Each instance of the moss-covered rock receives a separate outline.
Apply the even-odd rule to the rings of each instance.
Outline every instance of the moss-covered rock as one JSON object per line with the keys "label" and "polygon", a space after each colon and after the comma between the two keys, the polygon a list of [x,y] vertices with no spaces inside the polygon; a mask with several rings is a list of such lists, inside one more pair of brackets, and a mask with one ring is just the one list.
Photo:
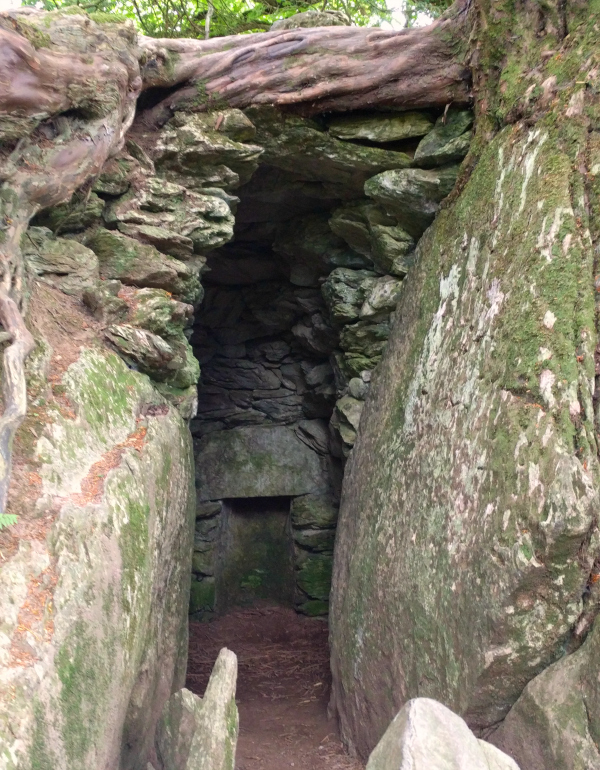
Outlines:
{"label": "moss-covered rock", "polygon": [[[225,133],[210,127],[205,117],[201,114],[179,112],[169,122],[161,134],[155,152],[155,162],[163,174],[174,180],[183,177],[192,177],[199,186],[214,186],[229,189],[234,188],[248,181],[258,166],[258,161],[263,151],[261,146],[239,142],[231,138]],[[229,175],[220,175],[218,170],[222,165],[229,171]],[[198,100],[202,101],[204,95],[199,87]]]}
{"label": "moss-covered rock", "polygon": [[22,238],[22,251],[29,269],[44,281],[70,295],[81,296],[85,289],[94,285],[98,279],[98,260],[94,252],[74,240],[54,237],[48,228],[32,226]]}
{"label": "moss-covered rock", "polygon": [[529,683],[502,723],[489,739],[494,744],[514,757],[522,768],[551,767],[557,770],[586,770],[600,765],[600,750],[598,746],[599,726],[595,716],[598,712],[599,700],[598,679],[600,644],[600,622],[597,620],[594,628],[581,648],[573,654],[563,657],[544,671]]}
{"label": "moss-covered rock", "polygon": [[334,211],[328,223],[333,232],[343,238],[353,250],[366,257],[374,263],[376,269],[383,273],[404,276],[408,270],[409,256],[414,249],[415,243],[413,238],[402,228],[397,225],[396,219],[385,212],[383,208],[365,200],[346,204]]}
{"label": "moss-covered rock", "polygon": [[274,107],[260,107],[248,108],[245,112],[257,128],[256,141],[265,149],[261,161],[278,168],[295,173],[300,179],[327,183],[332,196],[347,199],[361,196],[366,179],[384,170],[408,168],[412,161],[406,153],[341,141],[330,135],[317,122],[282,113]]}
{"label": "moss-covered rock", "polygon": [[225,648],[219,653],[203,698],[199,697],[186,689],[179,690],[170,698],[163,711],[157,730],[156,749],[166,769],[192,770],[234,770],[239,720],[235,699],[237,675],[237,660],[234,653]]}
{"label": "moss-covered rock", "polygon": [[212,612],[215,606],[215,581],[213,577],[204,577],[200,580],[196,579],[192,580],[189,607],[189,614],[193,615],[197,613]]}
{"label": "moss-covered rock", "polygon": [[124,320],[129,313],[130,308],[127,302],[118,295],[123,287],[120,281],[114,280],[105,280],[88,287],[83,291],[82,296],[83,302],[92,312],[96,319],[105,325],[112,323],[117,323]]}
{"label": "moss-covered rock", "polygon": [[273,246],[274,250],[285,257],[289,264],[291,283],[301,286],[311,286],[316,284],[319,277],[337,267],[358,269],[370,266],[370,261],[352,250],[345,241],[330,229],[327,214],[314,213],[307,216],[295,218],[281,227]]}
{"label": "moss-covered rock", "polygon": [[438,119],[433,130],[421,140],[415,152],[414,161],[415,165],[425,168],[445,165],[459,161],[467,154],[473,134],[469,131],[473,123],[474,117],[472,112],[468,110],[450,110]]}
{"label": "moss-covered rock", "polygon": [[434,170],[410,169],[384,172],[368,180],[363,188],[366,194],[384,207],[388,213],[394,216],[402,228],[414,238],[419,238],[423,232],[433,221],[439,210],[439,204],[451,191],[455,184],[458,174],[458,166],[450,166]]}
{"label": "moss-covered rock", "polygon": [[291,515],[292,525],[299,528],[306,527],[327,528],[334,527],[337,521],[338,508],[334,503],[329,496],[305,495],[293,499],[291,505]]}
{"label": "moss-covered rock", "polygon": [[148,175],[143,182],[139,182],[129,193],[108,205],[104,218],[108,225],[117,226],[125,234],[152,245],[162,252],[186,261],[190,259],[193,252],[199,253],[221,246],[233,238],[234,219],[228,201],[219,195],[207,192],[196,192],[183,185]]}
{"label": "moss-covered rock", "polygon": [[163,289],[172,293],[185,302],[195,303],[201,295],[201,289],[198,278],[198,269],[191,265],[162,254],[152,246],[143,244],[120,233],[99,228],[86,238],[86,245],[98,256],[100,267],[100,277],[104,279],[117,279],[127,285]]}
{"label": "moss-covered rock", "polygon": [[371,288],[375,284],[376,276],[372,271],[362,270],[353,270],[345,268],[335,268],[320,287],[332,320],[339,324],[347,324],[358,320],[362,306]]}
{"label": "moss-covered rock", "polygon": [[[193,513],[191,441],[181,418],[160,399],[145,376],[130,371],[116,355],[87,349],[67,370],[61,383],[73,413],[55,413],[38,442],[42,493],[37,506],[44,512],[53,504],[57,513],[46,541],[34,541],[40,587],[38,630],[27,637],[28,654],[17,667],[10,665],[10,644],[18,630],[18,613],[26,597],[31,571],[21,569],[22,599],[0,567],[3,588],[16,600],[14,616],[3,613],[3,640],[0,644],[0,679],[13,696],[0,699],[0,755],[11,770],[59,767],[69,770],[100,766],[134,768],[147,756],[159,711],[173,689],[180,688],[185,667],[187,613]],[[139,420],[143,404],[162,402],[160,416]]]}
{"label": "moss-covered rock", "polygon": [[158,382],[166,382],[176,388],[187,388],[198,381],[200,374],[199,364],[187,342],[175,339],[167,340],[160,336],[144,329],[125,324],[117,324],[107,328],[105,335],[128,363]]}
{"label": "moss-covered rock", "polygon": [[88,195],[75,194],[70,202],[61,204],[43,211],[34,218],[33,223],[37,226],[47,227],[58,235],[81,232],[87,228],[100,223],[105,203],[96,193],[92,192]]}
{"label": "moss-covered rock", "polygon": [[380,112],[368,113],[357,113],[335,117],[327,122],[328,132],[339,139],[348,140],[358,139],[379,143],[393,142],[414,137],[419,137],[429,133],[434,127],[433,121],[427,113],[410,111],[399,113],[384,113]]}
{"label": "moss-covered rock", "polygon": [[310,554],[297,572],[296,577],[298,587],[310,598],[322,601],[328,601],[331,587],[332,565],[333,560],[331,555],[321,554]]}
{"label": "moss-covered rock", "polygon": [[[466,717],[469,724],[481,730],[502,720],[528,682],[579,640],[572,635],[575,625],[589,617],[583,595],[599,550],[596,517],[600,477],[593,403],[595,331],[593,278],[594,260],[579,170],[588,135],[585,123],[569,118],[559,127],[554,117],[536,127],[508,126],[488,145],[452,209],[442,210],[417,247],[418,260],[401,294],[390,340],[372,383],[344,488],[338,533],[331,620],[336,698],[345,737],[366,757],[403,701],[421,694],[441,699]],[[367,704],[376,691],[381,712],[376,714]]]}

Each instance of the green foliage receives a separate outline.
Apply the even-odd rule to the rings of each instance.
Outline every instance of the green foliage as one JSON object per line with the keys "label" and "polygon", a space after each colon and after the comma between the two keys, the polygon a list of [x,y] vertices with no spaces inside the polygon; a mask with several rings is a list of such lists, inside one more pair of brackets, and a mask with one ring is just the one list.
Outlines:
{"label": "green foliage", "polygon": [[406,0],[403,11],[406,17],[406,27],[412,27],[416,25],[418,14],[425,14],[433,19],[437,18],[452,5],[453,0]]}
{"label": "green foliage", "polygon": [[59,9],[72,12],[76,7],[95,20],[102,14],[102,22],[108,21],[107,14],[111,14],[115,22],[125,18],[132,19],[143,34],[158,37],[181,37],[206,38],[207,17],[209,17],[209,36],[213,37],[268,30],[274,21],[311,9],[337,12],[350,23],[361,26],[376,25],[392,17],[385,0],[322,0],[316,3],[309,0],[24,0],[24,5],[34,5],[50,11]]}
{"label": "green foliage", "polygon": [[17,516],[13,514],[8,514],[0,513],[0,530],[9,526],[11,526],[17,523]]}
{"label": "green foliage", "polygon": [[[392,10],[388,4],[389,0],[268,0],[23,0],[24,5],[42,7],[47,11],[60,10],[67,13],[80,12],[85,13],[98,23],[117,22],[130,18],[143,33],[150,36],[172,38],[183,37],[196,38],[215,37],[268,30],[273,22],[311,9],[315,10],[335,12],[351,24],[359,26],[377,26],[392,19]],[[408,27],[414,26],[420,13],[435,19],[452,4],[452,0],[404,0],[403,9]]]}

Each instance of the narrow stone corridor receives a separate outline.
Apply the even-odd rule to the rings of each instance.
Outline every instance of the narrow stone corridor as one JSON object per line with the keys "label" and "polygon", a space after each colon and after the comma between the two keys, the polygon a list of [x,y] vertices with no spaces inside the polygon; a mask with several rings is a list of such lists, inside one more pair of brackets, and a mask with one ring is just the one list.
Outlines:
{"label": "narrow stone corridor", "polygon": [[240,729],[237,751],[236,770],[362,770],[363,765],[347,756],[340,741],[335,719],[328,719],[327,710],[330,686],[328,628],[324,620],[299,616],[293,609],[265,604],[251,608],[237,609],[210,623],[191,622],[187,688],[202,696],[219,650],[225,646],[234,651],[238,657],[238,682],[236,699],[240,716]]}

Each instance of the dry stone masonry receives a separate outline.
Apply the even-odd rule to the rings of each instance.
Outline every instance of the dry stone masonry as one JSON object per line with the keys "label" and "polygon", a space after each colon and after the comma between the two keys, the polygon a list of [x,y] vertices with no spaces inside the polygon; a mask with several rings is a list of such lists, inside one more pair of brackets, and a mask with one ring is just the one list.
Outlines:
{"label": "dry stone masonry", "polygon": [[190,421],[196,453],[197,509],[190,611],[197,618],[209,617],[219,607],[218,586],[224,567],[219,555],[227,539],[224,499],[283,497],[290,508],[295,576],[294,604],[302,613],[327,614],[337,511],[344,464],[354,444],[371,375],[387,343],[391,318],[419,239],[453,186],[471,137],[472,113],[462,109],[436,115],[431,112],[359,112],[307,120],[267,107],[206,111],[200,94],[185,100],[157,132],[146,131],[146,113],[153,114],[152,104],[141,110],[123,150],[107,163],[89,191],[37,216],[24,239],[29,268],[44,281],[82,299],[102,326],[105,341],[131,368],[149,376],[155,388]]}

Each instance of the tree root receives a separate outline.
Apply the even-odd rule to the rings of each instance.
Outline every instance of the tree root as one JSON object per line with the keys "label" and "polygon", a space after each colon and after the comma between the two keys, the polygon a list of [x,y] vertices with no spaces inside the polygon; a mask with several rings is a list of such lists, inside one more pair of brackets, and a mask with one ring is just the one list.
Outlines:
{"label": "tree root", "polygon": [[3,357],[3,375],[2,379],[4,411],[0,419],[0,514],[5,512],[12,465],[12,447],[15,434],[26,415],[27,407],[27,388],[24,365],[27,357],[35,347],[34,339],[26,326],[21,313],[16,302],[1,287],[0,292],[0,322],[5,330],[11,335],[12,342],[5,351]]}

